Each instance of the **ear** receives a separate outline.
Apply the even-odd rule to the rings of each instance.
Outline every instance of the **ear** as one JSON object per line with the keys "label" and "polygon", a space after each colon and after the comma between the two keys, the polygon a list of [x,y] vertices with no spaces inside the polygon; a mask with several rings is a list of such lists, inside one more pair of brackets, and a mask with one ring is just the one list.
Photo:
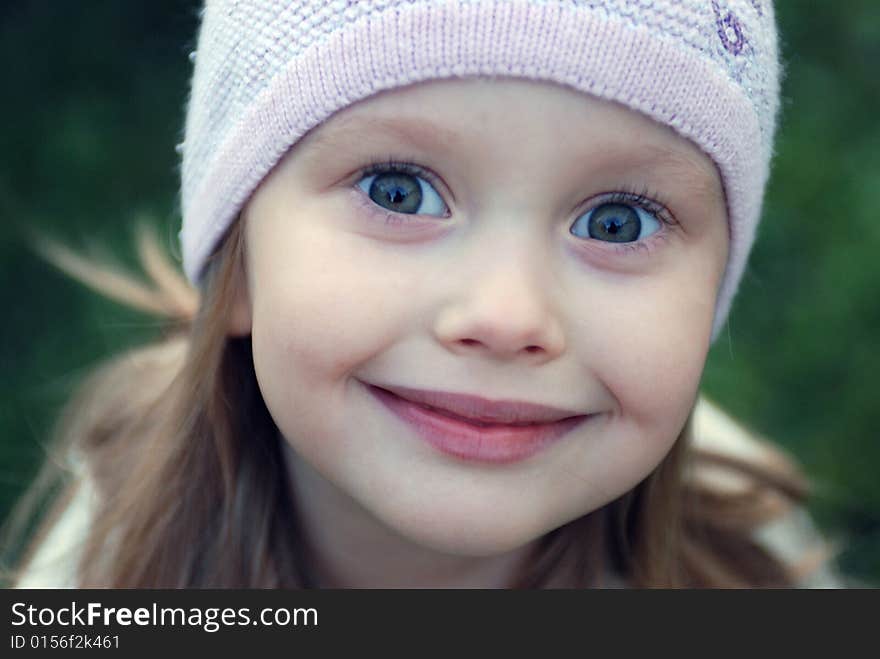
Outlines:
{"label": "ear", "polygon": [[243,337],[251,333],[252,325],[252,309],[246,274],[244,265],[240,265],[236,269],[229,309],[227,335],[234,337]]}

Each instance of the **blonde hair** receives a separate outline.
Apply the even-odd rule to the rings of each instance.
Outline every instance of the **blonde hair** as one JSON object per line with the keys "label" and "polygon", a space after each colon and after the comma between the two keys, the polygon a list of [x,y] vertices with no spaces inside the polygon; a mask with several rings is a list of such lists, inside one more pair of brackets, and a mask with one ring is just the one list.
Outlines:
{"label": "blonde hair", "polygon": [[[76,573],[81,587],[199,588],[295,588],[315,586],[307,548],[297,517],[279,433],[261,397],[254,371],[249,337],[227,337],[229,302],[244,279],[244,221],[236,221],[209,262],[202,293],[192,288],[161,250],[151,232],[141,230],[138,240],[140,259],[149,279],[147,284],[81,257],[46,238],[37,243],[38,252],[67,273],[115,300],[168,319],[168,329],[158,342],[130,350],[100,365],[83,381],[60,415],[56,428],[55,452],[81,455],[101,496]],[[757,544],[754,530],[806,499],[806,480],[789,460],[765,466],[692,447],[692,413],[670,453],[647,478],[624,496],[546,535],[511,587],[533,588],[545,585],[565,560],[575,560],[578,587],[593,585],[603,569],[587,560],[586,544],[601,536],[612,568],[632,587],[789,587],[803,575]],[[3,531],[13,541],[29,535],[31,548],[17,561],[21,570],[77,486],[49,461]],[[740,493],[722,491],[684,476],[687,469],[704,464],[733,473],[750,484]],[[46,497],[56,502],[48,515],[38,515]],[[42,517],[42,526],[34,535],[26,531],[35,517]],[[18,570],[12,569],[5,578],[14,581]]]}

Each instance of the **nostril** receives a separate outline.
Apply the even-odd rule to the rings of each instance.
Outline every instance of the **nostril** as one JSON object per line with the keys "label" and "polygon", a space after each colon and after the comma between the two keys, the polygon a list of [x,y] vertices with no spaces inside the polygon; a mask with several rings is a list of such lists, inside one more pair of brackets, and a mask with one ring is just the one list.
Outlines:
{"label": "nostril", "polygon": [[[544,351],[542,347],[537,345],[531,345],[524,348],[524,350],[530,353],[535,353]],[[461,339],[460,343],[467,346],[474,345],[479,345],[481,341],[467,338],[465,339]]]}

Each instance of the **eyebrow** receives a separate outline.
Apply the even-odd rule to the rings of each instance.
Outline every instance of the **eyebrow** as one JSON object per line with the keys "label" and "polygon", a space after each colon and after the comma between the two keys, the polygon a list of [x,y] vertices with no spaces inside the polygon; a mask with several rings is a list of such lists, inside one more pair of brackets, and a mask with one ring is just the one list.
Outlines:
{"label": "eyebrow", "polygon": [[328,149],[340,148],[355,142],[361,142],[369,138],[370,134],[380,135],[384,138],[394,137],[425,150],[441,149],[446,150],[453,150],[462,143],[462,137],[454,131],[420,120],[415,121],[397,117],[378,117],[354,115],[340,118],[336,124],[324,131],[320,131],[314,135],[308,150],[324,151]]}
{"label": "eyebrow", "polygon": [[[426,151],[439,150],[453,152],[464,147],[465,138],[456,132],[421,119],[409,119],[401,117],[380,117],[365,115],[353,115],[339,118],[335,125],[315,134],[306,149],[316,155],[329,151],[345,148],[353,143],[368,141],[370,133],[381,139],[395,138]],[[642,144],[634,157],[631,153],[609,152],[612,158],[636,172],[663,168],[671,173],[683,188],[708,203],[715,201],[725,202],[725,194],[716,169],[709,169],[706,163],[681,150],[658,144]]]}
{"label": "eyebrow", "polygon": [[654,144],[641,146],[642,152],[637,163],[633,168],[635,171],[646,170],[661,167],[670,173],[670,177],[675,179],[682,189],[697,196],[703,201],[710,204],[715,201],[719,201],[726,205],[726,196],[717,167],[710,157],[708,163],[697,158],[681,150]]}

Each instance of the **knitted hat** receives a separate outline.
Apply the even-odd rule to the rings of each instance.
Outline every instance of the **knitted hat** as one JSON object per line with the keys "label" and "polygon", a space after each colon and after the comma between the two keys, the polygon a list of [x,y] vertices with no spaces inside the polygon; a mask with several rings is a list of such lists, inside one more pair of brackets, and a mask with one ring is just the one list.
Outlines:
{"label": "knitted hat", "polygon": [[730,241],[729,257],[715,312],[712,339],[716,338],[730,308],[754,238],[769,168],[779,100],[779,73],[775,20],[771,0],[300,0],[207,0],[200,27],[182,151],[182,252],[186,276],[198,285],[205,262],[261,180],[300,137],[338,110],[378,92],[424,80],[478,75],[509,76],[550,81],[628,106],[673,129],[699,146],[718,166],[726,196]]}

